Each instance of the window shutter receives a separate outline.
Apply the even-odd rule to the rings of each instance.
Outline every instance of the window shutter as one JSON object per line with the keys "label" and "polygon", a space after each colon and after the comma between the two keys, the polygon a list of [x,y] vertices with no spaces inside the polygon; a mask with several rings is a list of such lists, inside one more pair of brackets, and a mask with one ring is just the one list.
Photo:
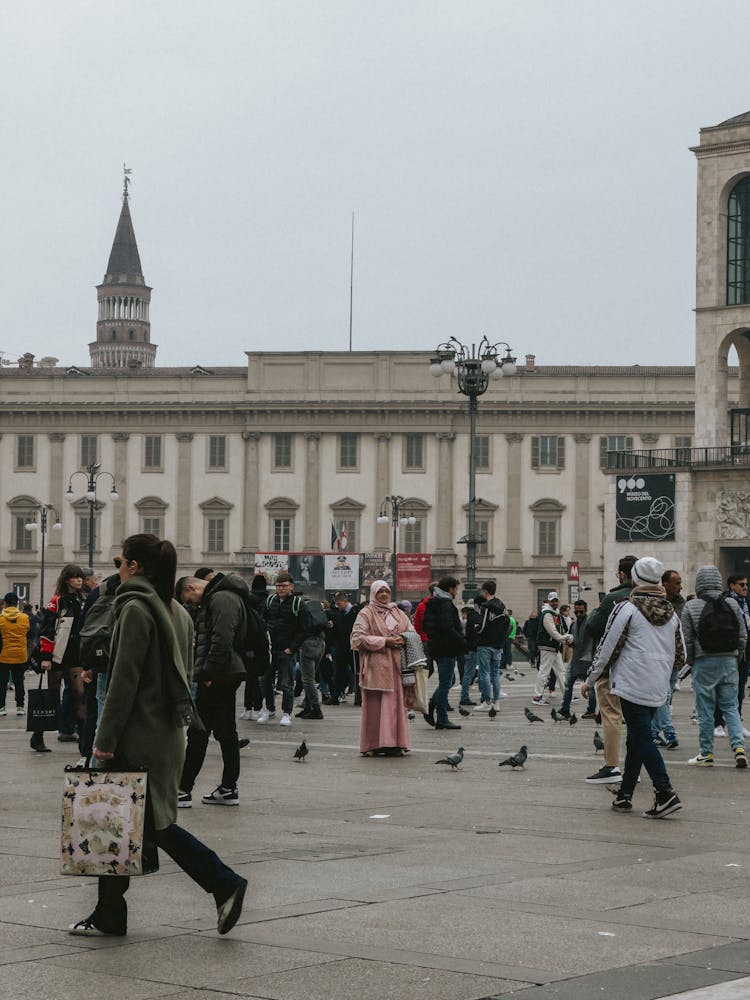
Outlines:
{"label": "window shutter", "polygon": [[632,435],[625,438],[625,451],[629,452],[633,450],[633,439]]}
{"label": "window shutter", "polygon": [[607,461],[607,445],[608,441],[607,437],[603,436],[600,439],[600,446],[599,463],[601,468],[605,468]]}
{"label": "window shutter", "polygon": [[558,436],[557,441],[557,467],[560,469],[564,469],[565,465],[565,438],[562,436]]}
{"label": "window shutter", "polygon": [[539,437],[537,436],[532,436],[531,443],[531,467],[535,469],[539,467],[540,456]]}

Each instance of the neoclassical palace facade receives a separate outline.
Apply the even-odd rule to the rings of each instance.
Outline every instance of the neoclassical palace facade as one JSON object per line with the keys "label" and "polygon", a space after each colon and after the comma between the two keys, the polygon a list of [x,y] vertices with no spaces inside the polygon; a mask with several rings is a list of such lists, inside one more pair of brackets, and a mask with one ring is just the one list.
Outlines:
{"label": "neoclassical palace facade", "polygon": [[[66,367],[24,356],[17,367],[0,367],[0,586],[17,588],[39,602],[41,556],[40,505],[51,505],[45,534],[46,598],[64,561],[88,562],[90,519],[85,468],[99,462],[94,531],[94,568],[105,573],[124,536],[143,529],[173,539],[184,571],[205,565],[252,574],[256,552],[330,550],[332,524],[346,532],[350,552],[390,552],[391,526],[377,521],[385,497],[399,495],[413,522],[398,529],[397,551],[431,553],[433,572],[462,571],[466,556],[469,436],[468,407],[453,378],[433,379],[427,352],[247,352],[245,363],[234,367],[159,368],[148,313],[151,292],[142,274],[126,191],[104,280],[97,290],[96,340],[90,345],[91,367]],[[624,469],[630,455],[672,455],[671,466],[690,478],[694,443],[696,374],[692,367],[617,367],[545,366],[529,355],[515,374],[493,382],[480,400],[476,443],[478,574],[496,576],[502,597],[522,616],[551,588],[569,597],[568,563],[580,564],[580,582],[595,595],[613,584],[617,556],[638,546],[614,539],[616,476],[605,470],[613,452]],[[747,396],[749,381],[726,367],[727,343],[736,343],[743,363],[750,315],[734,282],[729,305],[706,301],[707,271],[726,273],[726,261],[711,229],[710,254],[699,238],[699,396],[702,415],[698,435],[705,444],[714,399],[724,408],[712,425],[726,438],[727,411]],[[742,117],[701,133],[699,185],[711,192],[709,211],[721,217],[738,181],[750,173],[750,123]],[[692,570],[690,489],[676,484],[680,544],[649,548],[684,572]],[[717,354],[701,346],[707,324],[714,340],[725,308],[731,328]],[[715,176],[722,161],[731,167],[725,180]],[[703,381],[709,357],[712,382]]]}

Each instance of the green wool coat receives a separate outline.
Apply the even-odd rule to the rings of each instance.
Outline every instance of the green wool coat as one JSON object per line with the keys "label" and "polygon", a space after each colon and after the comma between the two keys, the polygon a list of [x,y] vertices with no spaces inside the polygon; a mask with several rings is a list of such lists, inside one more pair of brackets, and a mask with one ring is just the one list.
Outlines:
{"label": "green wool coat", "polygon": [[[155,829],[162,830],[176,821],[178,788],[185,756],[186,730],[174,724],[170,705],[164,703],[163,670],[177,669],[187,687],[192,671],[193,625],[189,614],[173,599],[170,611],[157,595],[152,584],[143,576],[134,576],[119,586],[115,602],[115,623],[112,640],[106,697],[96,736],[97,749],[116,754],[130,769],[145,767],[148,771],[148,787]],[[168,665],[164,659],[171,652],[174,663]]]}

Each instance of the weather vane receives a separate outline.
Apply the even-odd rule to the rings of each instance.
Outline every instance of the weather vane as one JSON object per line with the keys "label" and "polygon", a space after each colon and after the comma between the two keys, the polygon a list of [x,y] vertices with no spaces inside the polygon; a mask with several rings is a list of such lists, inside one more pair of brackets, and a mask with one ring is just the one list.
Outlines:
{"label": "weather vane", "polygon": [[125,163],[123,163],[124,182],[123,195],[124,199],[128,197],[128,189],[130,182],[131,184],[130,175],[132,172],[132,168],[127,168]]}

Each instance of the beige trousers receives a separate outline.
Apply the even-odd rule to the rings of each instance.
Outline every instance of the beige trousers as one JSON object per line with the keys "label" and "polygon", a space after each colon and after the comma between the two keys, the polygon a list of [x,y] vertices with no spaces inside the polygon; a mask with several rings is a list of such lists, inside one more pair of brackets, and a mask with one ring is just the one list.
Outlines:
{"label": "beige trousers", "polygon": [[610,693],[609,686],[609,677],[598,679],[595,683],[595,688],[598,710],[601,715],[602,734],[604,745],[604,765],[610,767],[618,767],[620,758],[622,719],[619,697]]}

